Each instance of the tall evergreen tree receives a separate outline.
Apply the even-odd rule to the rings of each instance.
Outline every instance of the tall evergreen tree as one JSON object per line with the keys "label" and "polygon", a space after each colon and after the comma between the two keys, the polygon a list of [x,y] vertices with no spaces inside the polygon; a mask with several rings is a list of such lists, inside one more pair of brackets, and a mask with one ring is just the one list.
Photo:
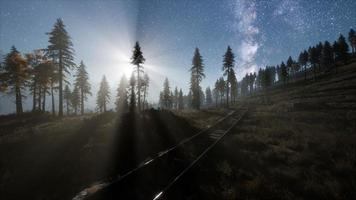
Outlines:
{"label": "tall evergreen tree", "polygon": [[203,78],[205,78],[203,61],[202,57],[199,52],[199,50],[200,49],[196,48],[194,54],[194,56],[192,62],[192,66],[190,70],[191,74],[190,88],[192,97],[192,107],[195,109],[200,109],[201,99],[200,100],[201,96],[200,91],[201,91],[200,82],[201,82]]}
{"label": "tall evergreen tree", "polygon": [[74,88],[71,94],[71,104],[73,108],[75,116],[76,114],[77,116],[78,109],[80,105],[80,95],[79,91],[78,86],[74,86]]}
{"label": "tall evergreen tree", "polygon": [[89,77],[87,71],[86,72],[86,67],[83,62],[84,61],[81,61],[77,71],[75,83],[78,87],[80,95],[81,115],[85,114],[84,113],[84,101],[88,100],[87,99],[87,96],[92,94],[91,93],[90,91],[91,87],[89,81]]}
{"label": "tall evergreen tree", "polygon": [[178,101],[178,109],[181,110],[184,108],[184,101],[182,89],[179,90]]}
{"label": "tall evergreen tree", "polygon": [[46,95],[49,94],[48,88],[49,89],[51,85],[51,77],[53,76],[54,70],[54,66],[52,62],[52,61],[47,60],[43,60],[38,66],[38,81],[39,91],[39,96],[40,100],[42,97],[42,109],[39,110],[43,110],[41,111],[45,112],[46,99]]}
{"label": "tall evergreen tree", "polygon": [[356,51],[356,34],[354,30],[352,29],[350,29],[349,33],[348,38],[352,51],[352,55],[355,55]]}
{"label": "tall evergreen tree", "polygon": [[150,79],[147,73],[146,72],[142,81],[142,86],[141,90],[142,89],[143,97],[142,106],[144,110],[146,106],[145,105],[147,104],[146,99],[148,92],[149,85],[150,81]]}
{"label": "tall evergreen tree", "polygon": [[25,58],[23,58],[19,51],[13,46],[10,51],[6,56],[4,66],[0,75],[1,79],[1,88],[6,90],[9,89],[9,94],[15,94],[16,114],[20,116],[23,112],[23,99],[25,96],[23,91],[28,83],[29,73],[29,69]]}
{"label": "tall evergreen tree", "polygon": [[178,109],[178,104],[179,92],[177,87],[175,87],[173,98],[173,109]]}
{"label": "tall evergreen tree", "polygon": [[288,79],[288,72],[287,67],[284,63],[283,61],[280,66],[281,70],[281,74],[283,83],[285,85]]}
{"label": "tall evergreen tree", "polygon": [[128,81],[125,75],[123,75],[120,81],[119,86],[117,90],[117,99],[115,105],[116,103],[116,110],[119,112],[126,112],[128,109],[128,90],[129,86]]}
{"label": "tall evergreen tree", "polygon": [[66,105],[66,112],[67,116],[69,115],[70,111],[70,105],[72,93],[68,85],[66,85],[64,91],[64,95],[63,95]]}
{"label": "tall evergreen tree", "polygon": [[208,106],[212,104],[213,99],[212,98],[212,93],[210,87],[207,87],[205,93],[206,100],[205,101],[207,106],[208,104]]}
{"label": "tall evergreen tree", "polygon": [[100,84],[100,86],[99,90],[97,94],[97,106],[99,111],[102,112],[106,112],[107,110],[107,104],[109,103],[110,99],[110,92],[109,85],[106,79],[105,75],[104,75]]}
{"label": "tall evergreen tree", "polygon": [[316,47],[309,47],[308,52],[308,60],[310,63],[311,64],[314,76],[314,79],[316,79],[316,67],[319,59],[318,54]]}
{"label": "tall evergreen tree", "polygon": [[291,56],[289,56],[287,61],[286,64],[287,69],[288,73],[289,74],[291,75],[289,76],[293,76],[294,73],[293,68],[293,64],[294,62]]}
{"label": "tall evergreen tree", "polygon": [[346,63],[348,59],[349,55],[348,53],[349,49],[348,44],[347,45],[345,37],[341,34],[340,35],[337,42],[338,46],[336,52],[336,56],[338,60],[344,63]]}
{"label": "tall evergreen tree", "polygon": [[130,112],[134,112],[136,107],[135,89],[136,82],[134,73],[132,73],[129,81],[130,85],[130,101],[129,108]]}
{"label": "tall evergreen tree", "polygon": [[222,70],[224,71],[224,76],[227,76],[226,83],[227,84],[226,89],[226,105],[228,108],[229,104],[229,90],[231,89],[231,85],[233,81],[232,78],[232,73],[231,71],[233,70],[235,59],[235,57],[229,45],[223,59],[223,66]]}
{"label": "tall evergreen tree", "polygon": [[65,28],[65,25],[61,19],[57,19],[51,32],[47,33],[49,36],[49,44],[48,48],[49,56],[53,59],[54,63],[58,65],[59,98],[59,106],[58,115],[63,117],[63,83],[65,78],[65,74],[69,72],[75,65],[73,61],[74,60],[73,56],[74,52],[72,43],[69,35]]}
{"label": "tall evergreen tree", "polygon": [[[231,70],[231,102],[235,102],[238,94],[238,84],[235,74],[234,70]],[[254,72],[254,77],[256,77],[256,75]]]}
{"label": "tall evergreen tree", "polygon": [[38,109],[40,109],[39,100],[40,96],[39,95],[39,80],[40,76],[39,75],[39,71],[38,67],[39,65],[42,61],[44,57],[43,51],[39,50],[34,50],[34,51],[25,55],[26,57],[27,63],[30,68],[30,82],[31,80],[30,87],[30,91],[32,94],[32,111],[34,111]]}
{"label": "tall evergreen tree", "polygon": [[327,41],[325,41],[322,52],[320,60],[322,68],[325,70],[328,70],[331,66],[333,63],[333,50],[331,44]]}
{"label": "tall evergreen tree", "polygon": [[141,48],[138,41],[135,44],[132,57],[131,59],[131,63],[136,66],[136,68],[135,70],[137,74],[136,81],[137,79],[137,96],[138,100],[137,101],[138,111],[142,110],[141,109],[141,82],[140,73],[144,73],[142,64],[145,62],[145,58],[143,56],[143,52],[142,54]]}
{"label": "tall evergreen tree", "polygon": [[307,68],[306,70],[308,59],[308,52],[304,50],[304,51],[299,54],[299,56],[298,61],[300,65],[304,68],[304,80],[306,80],[307,76]]}
{"label": "tall evergreen tree", "polygon": [[169,82],[167,78],[165,78],[163,86],[163,91],[161,93],[161,107],[165,108],[166,109],[171,109],[172,107],[172,98]]}

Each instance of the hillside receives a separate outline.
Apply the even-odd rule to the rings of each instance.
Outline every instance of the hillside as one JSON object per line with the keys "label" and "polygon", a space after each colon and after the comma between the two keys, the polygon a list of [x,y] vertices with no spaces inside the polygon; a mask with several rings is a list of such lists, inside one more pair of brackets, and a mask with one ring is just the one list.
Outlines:
{"label": "hillside", "polygon": [[[193,187],[190,191],[201,191],[183,195],[198,199],[351,199],[355,199],[356,175],[356,62],[339,68],[338,74],[327,74],[314,81],[292,83],[284,87],[279,86],[262,93],[253,94],[240,100],[240,103],[249,103],[249,113],[239,125],[235,127],[219,146],[213,150],[202,163],[191,172],[200,181],[195,181],[179,191]],[[179,197],[179,192],[171,195]]]}

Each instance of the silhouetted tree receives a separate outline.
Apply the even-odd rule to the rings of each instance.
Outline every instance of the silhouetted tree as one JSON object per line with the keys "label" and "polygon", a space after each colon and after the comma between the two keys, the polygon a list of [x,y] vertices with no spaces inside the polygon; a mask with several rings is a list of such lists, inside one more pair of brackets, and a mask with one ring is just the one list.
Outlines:
{"label": "silhouetted tree", "polygon": [[161,100],[160,99],[161,107],[167,109],[171,109],[172,107],[172,97],[170,89],[169,82],[167,78],[165,78],[163,86],[163,91],[162,91],[160,96]]}
{"label": "silhouetted tree", "polygon": [[125,75],[124,74],[121,78],[119,85],[119,86],[117,89],[117,93],[116,106],[116,110],[119,112],[126,112],[128,109],[128,91],[129,85],[127,79]]}
{"label": "silhouetted tree", "polygon": [[85,114],[84,113],[84,101],[87,100],[87,95],[91,95],[90,88],[91,90],[91,86],[90,86],[88,74],[85,68],[86,68],[82,60],[78,68],[78,70],[76,76],[75,84],[76,84],[79,90],[80,95],[81,115]]}
{"label": "silhouetted tree", "polygon": [[66,114],[69,115],[70,109],[70,105],[72,94],[68,85],[66,85],[64,90],[64,94],[63,97],[66,103]]}
{"label": "silhouetted tree", "polygon": [[200,49],[196,48],[192,62],[192,66],[190,70],[191,74],[190,86],[191,94],[192,107],[195,109],[200,109],[201,99],[200,100],[201,96],[200,92],[201,90],[200,83],[205,76],[204,71],[204,67],[202,57],[199,52],[199,50]]}
{"label": "silhouetted tree", "polygon": [[69,69],[72,69],[75,65],[73,61],[73,51],[74,51],[72,47],[73,45],[70,38],[69,34],[66,30],[62,20],[58,18],[51,32],[46,34],[50,35],[49,36],[49,41],[50,45],[48,47],[48,51],[51,58],[53,59],[54,63],[58,64],[58,70],[59,92],[59,108],[58,115],[63,117],[63,82],[66,73],[69,73]]}
{"label": "silhouetted tree", "polygon": [[285,85],[288,79],[289,74],[288,73],[287,67],[284,63],[283,61],[280,66],[282,80],[284,85]]}
{"label": "silhouetted tree", "polygon": [[206,103],[207,105],[211,105],[213,100],[212,99],[212,93],[210,87],[207,87],[205,92],[206,96],[205,94],[206,98]]}
{"label": "silhouetted tree", "polygon": [[178,104],[179,92],[177,87],[175,87],[173,98],[173,109],[178,109]]}
{"label": "silhouetted tree", "polygon": [[290,76],[293,76],[294,73],[293,68],[293,64],[294,62],[291,56],[290,55],[286,63],[288,74],[290,74]]}
{"label": "silhouetted tree", "polygon": [[314,47],[309,47],[308,52],[308,60],[310,63],[312,67],[314,78],[315,80],[316,78],[316,66],[318,62],[319,59],[317,49]]}
{"label": "silhouetted tree", "polygon": [[[238,84],[235,74],[234,70],[232,69],[230,73],[231,73],[231,102],[235,102],[238,94]],[[253,75],[256,77],[256,74]]]}
{"label": "silhouetted tree", "polygon": [[352,51],[352,55],[355,55],[356,51],[356,34],[354,30],[352,29],[350,29],[349,33],[348,38]]}
{"label": "silhouetted tree", "polygon": [[143,109],[145,109],[145,105],[147,104],[146,99],[148,91],[149,85],[150,80],[148,75],[147,72],[144,76],[144,77],[141,84],[142,85],[143,101]]}
{"label": "silhouetted tree", "polygon": [[110,95],[109,86],[105,76],[103,76],[97,96],[97,106],[99,110],[99,112],[106,112],[107,110],[107,104],[109,103],[110,99]]}
{"label": "silhouetted tree", "polygon": [[184,109],[184,101],[182,89],[179,90],[178,101],[178,109],[180,110]]}
{"label": "silhouetted tree", "polygon": [[1,86],[2,90],[8,90],[10,94],[15,94],[16,114],[20,116],[23,112],[23,108],[22,103],[25,96],[23,93],[24,88],[28,83],[29,73],[29,69],[25,57],[24,59],[18,50],[12,45],[10,52],[6,55],[4,65],[2,71],[0,75],[1,79]]}
{"label": "silhouetted tree", "polygon": [[299,63],[302,67],[303,65],[304,71],[304,80],[306,80],[307,76],[307,68],[306,70],[308,59],[308,52],[304,50],[304,51],[300,53],[298,60]]}
{"label": "silhouetted tree", "polygon": [[41,111],[45,112],[46,99],[46,95],[49,94],[48,88],[49,89],[51,85],[51,78],[53,75],[54,71],[54,67],[53,62],[45,59],[38,65],[38,77],[39,95],[39,99],[41,99],[41,93],[42,95],[42,109],[39,110],[43,110]]}
{"label": "silhouetted tree", "polygon": [[137,94],[138,102],[137,100],[138,111],[142,110],[141,109],[141,80],[140,75],[141,71],[143,74],[143,66],[140,64],[143,64],[145,62],[145,58],[143,56],[143,52],[142,54],[141,48],[138,41],[135,44],[132,57],[131,58],[131,63],[134,65],[136,65],[136,69],[135,70],[137,74],[136,81],[137,79]]}
{"label": "silhouetted tree", "polygon": [[336,59],[346,64],[347,61],[349,56],[348,52],[349,50],[348,44],[346,42],[345,38],[341,33],[340,35],[337,42],[338,45],[336,49],[334,50],[336,54]]}
{"label": "silhouetted tree", "polygon": [[223,65],[222,69],[224,73],[224,76],[227,76],[226,83],[226,105],[228,108],[229,104],[229,92],[232,82],[232,74],[231,70],[233,69],[235,60],[234,55],[229,45],[227,48],[227,50],[223,57]]}
{"label": "silhouetted tree", "polygon": [[[39,71],[38,67],[44,57],[44,55],[42,51],[40,50],[35,50],[31,53],[29,53],[25,55],[26,57],[27,63],[30,68],[30,91],[32,94],[32,111],[34,111],[38,109],[40,109],[39,100],[40,96],[39,95]],[[38,104],[38,108],[37,106]]]}
{"label": "silhouetted tree", "polygon": [[333,57],[333,50],[329,42],[327,41],[325,41],[322,52],[320,60],[322,68],[325,70],[328,70],[333,63],[334,62]]}
{"label": "silhouetted tree", "polygon": [[136,82],[135,78],[134,73],[132,73],[129,81],[130,85],[130,101],[129,108],[130,112],[134,112],[135,110],[136,105],[135,92],[135,86]]}
{"label": "silhouetted tree", "polygon": [[80,95],[79,91],[78,86],[74,86],[74,88],[71,95],[71,104],[73,108],[75,116],[76,114],[77,116],[78,109],[80,105]]}

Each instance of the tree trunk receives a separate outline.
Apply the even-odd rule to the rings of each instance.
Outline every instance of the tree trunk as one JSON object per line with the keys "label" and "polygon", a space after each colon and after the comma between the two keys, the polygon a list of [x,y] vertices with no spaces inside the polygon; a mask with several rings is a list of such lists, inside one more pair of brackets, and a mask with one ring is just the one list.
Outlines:
{"label": "tree trunk", "polygon": [[83,89],[81,89],[81,115],[85,114],[84,113],[84,98]]}
{"label": "tree trunk", "polygon": [[67,116],[69,116],[69,101],[70,100],[66,99],[66,110],[67,114],[66,112]]}
{"label": "tree trunk", "polygon": [[46,94],[47,90],[45,86],[44,88],[43,95],[42,109],[43,112],[45,112],[46,98]]}
{"label": "tree trunk", "polygon": [[43,88],[39,87],[38,100],[38,110],[41,111],[42,109],[41,110],[42,100],[42,89]]}
{"label": "tree trunk", "polygon": [[61,117],[63,116],[63,69],[62,56],[62,52],[63,51],[59,50],[59,73],[58,71],[59,75],[59,107],[58,116]]}
{"label": "tree trunk", "polygon": [[103,107],[105,113],[106,111],[106,102],[104,102]]}
{"label": "tree trunk", "polygon": [[146,88],[147,90],[146,86],[145,86],[143,98],[143,111],[145,108],[146,94]]}
{"label": "tree trunk", "polygon": [[19,86],[15,86],[16,88],[15,87],[16,92],[15,90],[16,96],[16,111],[17,115],[21,115],[23,113],[22,102],[22,98],[21,91]]}
{"label": "tree trunk", "polygon": [[138,93],[137,91],[138,95],[138,109],[139,113],[141,110],[141,106],[140,95],[141,97],[140,93],[141,93],[140,91],[141,87],[140,80],[139,71],[140,73],[139,63],[137,66],[137,85],[138,85],[137,89]]}
{"label": "tree trunk", "polygon": [[51,90],[52,104],[52,114],[54,117],[55,113],[55,109],[54,94],[53,81],[51,81]]}
{"label": "tree trunk", "polygon": [[32,111],[34,112],[36,109],[36,90],[37,84],[35,79],[33,86],[33,106]]}

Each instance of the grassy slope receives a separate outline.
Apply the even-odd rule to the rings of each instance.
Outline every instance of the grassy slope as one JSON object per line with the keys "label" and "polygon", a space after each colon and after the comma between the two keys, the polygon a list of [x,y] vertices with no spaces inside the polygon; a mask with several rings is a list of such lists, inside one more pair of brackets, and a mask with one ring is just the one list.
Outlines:
{"label": "grassy slope", "polygon": [[247,117],[225,138],[223,143],[210,154],[195,172],[200,174],[201,181],[197,182],[200,198],[211,199],[356,199],[356,62],[340,69],[338,75],[326,75],[315,82],[311,82],[306,86],[301,82],[292,84],[284,88],[274,88],[267,92],[249,97],[242,100],[249,103],[251,108]]}

